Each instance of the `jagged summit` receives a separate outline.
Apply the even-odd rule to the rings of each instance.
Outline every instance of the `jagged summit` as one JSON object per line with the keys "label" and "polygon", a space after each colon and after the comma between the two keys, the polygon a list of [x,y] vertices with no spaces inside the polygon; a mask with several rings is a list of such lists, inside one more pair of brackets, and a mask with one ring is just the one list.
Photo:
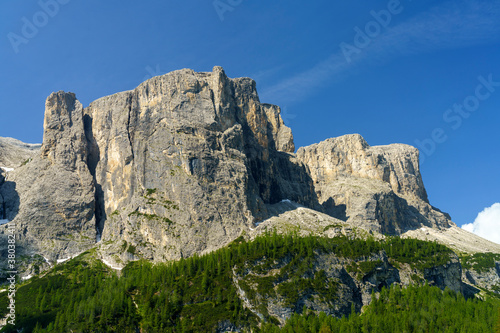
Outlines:
{"label": "jagged summit", "polygon": [[279,219],[280,214],[292,214],[296,206],[304,207],[307,216],[314,216],[314,211],[320,212],[322,224],[338,221],[373,232],[397,235],[424,227],[441,231],[454,226],[449,216],[432,207],[429,203],[419,170],[417,149],[407,145],[371,146],[358,134],[330,139],[295,151],[292,132],[284,125],[278,106],[260,103],[255,82],[248,78],[228,78],[221,67],[214,67],[212,72],[195,72],[187,68],[149,79],[134,89],[100,98],[84,109],[73,93],[58,92],[50,94],[46,103],[43,144],[32,160],[10,172],[0,188],[0,205],[6,218],[16,224],[20,245],[27,254],[39,253],[52,262],[68,258],[97,245],[101,257],[115,267],[121,267],[128,261],[141,258],[158,261],[176,259],[216,249],[262,225],[276,225],[289,218]]}

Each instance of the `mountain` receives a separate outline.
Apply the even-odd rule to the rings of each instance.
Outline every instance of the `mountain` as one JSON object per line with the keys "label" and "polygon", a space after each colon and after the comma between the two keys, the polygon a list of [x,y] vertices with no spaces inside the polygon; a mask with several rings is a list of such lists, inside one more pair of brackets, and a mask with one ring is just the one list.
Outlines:
{"label": "mountain", "polygon": [[[229,79],[220,66],[211,71],[198,73],[186,68],[149,79],[134,89],[98,99],[84,108],[73,93],[59,91],[50,95],[45,104],[43,145],[26,145],[12,139],[0,138],[0,164],[8,168],[0,172],[0,219],[9,220],[0,229],[5,245],[9,226],[15,226],[18,269],[26,279],[80,254],[120,270],[136,261],[161,262],[190,258],[233,246],[236,242],[252,242],[275,233],[300,237],[320,237],[336,244],[336,240],[346,240],[349,248],[358,241],[371,250],[355,256],[335,253],[333,244],[328,252],[318,245],[311,248],[317,255],[310,259],[311,267],[298,277],[275,275],[286,268],[294,254],[291,250],[272,261],[250,259],[232,264],[247,268],[238,271],[228,271],[247,310],[259,318],[275,318],[280,325],[303,305],[317,312],[325,311],[333,315],[349,314],[351,305],[358,311],[371,302],[371,294],[395,283],[405,286],[424,280],[443,289],[447,287],[469,297],[481,290],[494,294],[500,291],[500,246],[456,227],[449,215],[430,205],[419,169],[419,154],[416,148],[402,144],[371,147],[359,134],[345,135],[295,150],[292,133],[282,120],[279,107],[259,102],[255,81],[248,78]],[[294,304],[284,302],[276,292],[266,294],[257,287],[269,280],[276,290],[306,276],[313,279],[318,274],[343,286],[336,304],[325,303],[305,291]],[[391,239],[409,238],[405,251],[428,249],[421,265],[390,253]],[[436,241],[449,248],[434,247],[425,241]],[[254,265],[263,265],[260,274],[253,271]],[[258,309],[264,298],[269,306]]]}

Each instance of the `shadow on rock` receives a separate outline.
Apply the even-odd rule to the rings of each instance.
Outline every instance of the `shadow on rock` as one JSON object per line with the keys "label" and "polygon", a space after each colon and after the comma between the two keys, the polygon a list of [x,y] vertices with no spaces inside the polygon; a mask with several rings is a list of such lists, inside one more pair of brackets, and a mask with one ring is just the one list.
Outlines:
{"label": "shadow on rock", "polygon": [[92,124],[94,120],[88,115],[84,115],[83,117],[85,133],[89,149],[89,153],[87,157],[87,164],[90,172],[94,180],[95,186],[95,207],[96,229],[98,236],[102,235],[104,229],[104,225],[107,218],[105,210],[105,206],[104,193],[102,187],[102,185],[97,183],[96,175],[96,171],[97,165],[100,160],[100,152],[99,147],[94,137]]}
{"label": "shadow on rock", "polygon": [[0,185],[0,219],[6,219],[11,221],[15,218],[18,213],[20,204],[20,198],[18,193],[16,190],[16,182],[6,181]]}

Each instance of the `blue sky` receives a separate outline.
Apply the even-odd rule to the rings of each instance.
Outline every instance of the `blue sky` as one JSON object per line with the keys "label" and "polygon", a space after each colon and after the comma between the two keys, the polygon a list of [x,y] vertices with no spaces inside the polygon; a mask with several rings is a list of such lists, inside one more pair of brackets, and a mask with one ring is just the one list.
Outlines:
{"label": "blue sky", "polygon": [[500,1],[415,1],[407,0],[338,2],[334,1],[189,0],[141,1],[50,0],[32,1],[3,0],[0,7],[0,136],[14,137],[26,142],[42,142],[44,100],[52,91],[73,91],[85,106],[97,98],[120,91],[132,89],[146,78],[182,68],[209,72],[215,64],[223,66],[230,77],[248,76],[256,79],[261,101],[282,106],[284,120],[293,130],[297,147],[345,134],[360,133],[372,145],[403,143],[419,146],[423,154],[422,174],[432,204],[449,213],[458,225],[473,222],[478,213],[500,201],[499,143],[500,135]]}

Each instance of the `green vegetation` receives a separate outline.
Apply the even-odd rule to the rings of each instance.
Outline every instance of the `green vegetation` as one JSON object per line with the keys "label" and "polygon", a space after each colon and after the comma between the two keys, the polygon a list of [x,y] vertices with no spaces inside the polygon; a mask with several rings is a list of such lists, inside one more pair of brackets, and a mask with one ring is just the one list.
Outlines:
{"label": "green vegetation", "polygon": [[[151,205],[153,205],[158,204],[162,206],[166,209],[172,209],[179,210],[179,209],[178,205],[171,201],[166,198],[160,194],[157,194],[157,190],[156,188],[154,189],[147,189],[146,191],[146,195],[143,197],[147,200],[146,204]],[[155,195],[156,197],[153,196]]]}
{"label": "green vegetation", "polygon": [[[130,332],[126,329],[136,321],[133,306],[126,301],[127,296],[119,286],[120,280],[101,263],[97,261],[87,262],[81,256],[62,265],[58,265],[45,276],[32,278],[30,282],[20,287],[16,295],[16,325],[24,328],[24,332],[41,331],[42,326],[47,329],[42,331],[65,332],[71,327],[82,332],[86,327],[93,327],[94,331],[104,330]],[[2,311],[2,318],[5,314],[7,297],[4,293],[1,297]],[[7,325],[1,332],[17,332],[13,326]]]}
{"label": "green vegetation", "polygon": [[340,224],[332,224],[330,225],[329,225],[325,227],[324,226],[323,232],[325,232],[330,229],[340,228],[340,230],[343,226]]}
{"label": "green vegetation", "polygon": [[24,166],[33,160],[31,159],[33,158],[30,158],[26,159],[26,160],[22,162],[20,166]]}
{"label": "green vegetation", "polygon": [[[384,251],[388,253],[390,262],[407,262],[416,267],[427,267],[448,262],[451,251],[446,247],[433,243],[410,239],[390,238],[383,242],[372,239],[363,240],[340,237],[330,239],[310,236],[305,238],[292,235],[265,234],[250,242],[240,238],[224,248],[200,257],[196,256],[174,262],[154,265],[145,261],[131,262],[124,268],[119,276],[93,257],[91,253],[84,254],[66,263],[58,265],[43,276],[34,278],[19,287],[16,299],[16,323],[27,332],[134,332],[138,329],[144,332],[213,332],[221,322],[230,322],[232,325],[257,332],[260,318],[242,305],[235,280],[255,309],[263,315],[269,325],[262,332],[277,328],[277,321],[267,313],[266,302],[270,296],[282,298],[285,304],[297,312],[303,312],[302,316],[292,318],[289,325],[295,326],[297,321],[321,320],[298,307],[298,300],[304,297],[315,297],[326,303],[334,304],[339,290],[339,281],[328,277],[328,273],[317,262],[319,256],[333,254],[350,262],[356,262],[356,269],[366,274],[380,265],[379,260],[369,264],[369,257]],[[374,314],[394,313],[400,323],[411,318],[417,305],[391,304],[394,308],[383,309],[384,292],[379,305],[374,305]],[[444,299],[441,311],[428,312],[434,316],[450,309],[453,305],[433,291],[428,293],[430,298],[427,303],[436,307]],[[490,303],[475,301],[471,308],[481,318],[491,307]],[[0,296],[0,318],[6,315],[7,295],[3,292]],[[124,241],[123,250],[135,254],[135,248]],[[352,314],[353,322],[363,324],[363,315]],[[1,332],[16,332],[12,326],[5,326]],[[334,319],[328,317],[331,322],[345,322],[352,319]],[[455,300],[461,304],[465,301],[455,295]],[[420,289],[414,288],[410,289],[418,293]],[[405,291],[394,291],[403,295]]]}
{"label": "green vegetation", "polygon": [[382,266],[383,262],[380,260],[375,260],[371,261],[369,260],[367,261],[353,262],[349,265],[346,268],[347,271],[351,273],[357,273],[362,277],[366,275],[371,272],[378,267]]}
{"label": "green vegetation", "polygon": [[393,285],[390,289],[383,288],[378,299],[373,295],[374,299],[363,314],[352,313],[349,317],[335,318],[322,313],[318,316],[310,311],[302,314],[294,314],[281,329],[273,324],[263,324],[262,332],[276,333],[283,332],[317,332],[321,333],[336,332],[369,332],[373,333],[408,332],[469,332],[477,333],[498,331],[500,327],[500,305],[498,300],[489,299],[484,301],[474,298],[466,300],[462,295],[446,289],[443,293],[438,287],[422,286],[412,286],[402,289],[397,285]]}
{"label": "green vegetation", "polygon": [[128,216],[137,216],[146,218],[148,220],[161,220],[169,224],[172,224],[173,222],[173,221],[166,217],[162,217],[158,215],[154,214],[152,214],[142,213],[138,211],[134,211],[130,213],[129,212]]}
{"label": "green vegetation", "polygon": [[426,242],[413,239],[404,239],[397,237],[390,237],[384,247],[388,255],[393,261],[410,264],[411,267],[415,269],[422,270],[445,264],[450,261],[450,257],[453,253],[449,248],[436,242]]}
{"label": "green vegetation", "polygon": [[479,273],[483,273],[488,271],[492,268],[495,268],[495,262],[500,261],[500,254],[491,253],[478,253],[469,255],[465,255],[460,257],[462,266],[465,269],[469,270],[473,269],[475,271]]}
{"label": "green vegetation", "polygon": [[151,189],[146,189],[146,196],[150,196],[156,193],[157,191],[157,189],[155,188]]}
{"label": "green vegetation", "polygon": [[127,248],[127,252],[133,255],[136,253],[136,247],[132,245],[131,245]]}

